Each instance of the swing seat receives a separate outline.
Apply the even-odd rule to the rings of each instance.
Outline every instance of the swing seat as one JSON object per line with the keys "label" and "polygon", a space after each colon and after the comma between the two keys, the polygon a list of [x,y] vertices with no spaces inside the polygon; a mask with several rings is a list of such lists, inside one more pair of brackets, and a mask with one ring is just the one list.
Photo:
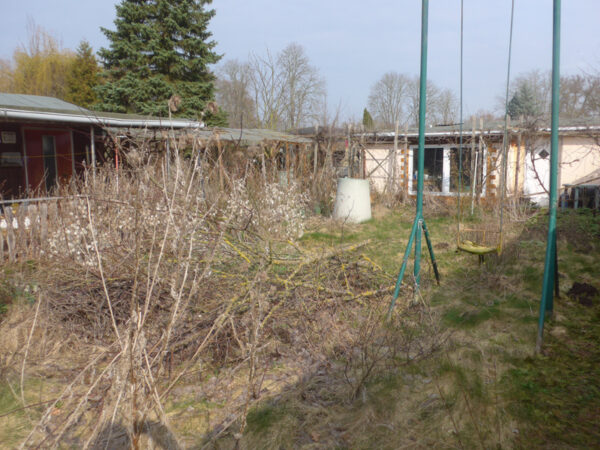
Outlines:
{"label": "swing seat", "polygon": [[487,246],[479,244],[473,242],[468,240],[463,240],[465,241],[459,242],[457,246],[459,250],[469,253],[479,255],[484,255],[492,253],[498,252],[498,248],[496,247]]}
{"label": "swing seat", "polygon": [[458,250],[468,253],[482,256],[487,254],[496,253],[500,254],[502,246],[502,234],[500,230],[491,229],[486,227],[474,228],[468,228],[459,224],[459,238],[457,241],[457,246]]}

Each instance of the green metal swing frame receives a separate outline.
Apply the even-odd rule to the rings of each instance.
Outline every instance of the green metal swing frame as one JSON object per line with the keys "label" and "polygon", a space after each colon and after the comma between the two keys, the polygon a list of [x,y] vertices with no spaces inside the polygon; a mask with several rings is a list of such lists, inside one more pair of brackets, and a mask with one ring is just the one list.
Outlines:
{"label": "green metal swing frame", "polygon": [[[553,0],[553,42],[552,65],[552,102],[549,209],[549,220],[545,262],[536,347],[537,352],[541,351],[545,317],[552,314],[554,293],[558,298],[558,266],[556,233],[558,170],[558,145],[560,74],[560,40],[561,0]],[[420,270],[422,239],[422,233],[425,236],[437,283],[439,284],[440,277],[431,241],[423,213],[424,158],[426,100],[427,58],[428,16],[429,0],[422,0],[421,47],[419,117],[417,196],[416,213],[391,302],[389,307],[388,318],[392,313],[398,297],[412,247],[414,242],[414,272],[415,294],[419,291],[420,280]],[[502,234],[497,248],[467,242],[459,243],[459,249],[480,255],[480,260],[485,254],[502,251]],[[514,13],[514,0],[512,0],[511,21],[511,32],[507,84],[507,96],[510,77],[510,54],[512,47],[512,33]],[[461,96],[462,98],[463,4],[461,0]],[[506,136],[508,127],[505,125],[505,146],[507,141]],[[462,161],[462,152],[459,150],[459,157]],[[501,211],[501,230],[503,217]],[[461,120],[462,118],[462,100],[461,102]]]}
{"label": "green metal swing frame", "polygon": [[412,247],[414,242],[414,266],[413,271],[416,295],[420,285],[420,275],[422,240],[422,235],[424,234],[435,275],[438,285],[440,278],[436,260],[423,212],[424,170],[425,119],[426,115],[426,98],[428,19],[429,0],[422,0],[421,41],[420,74],[419,111],[419,120],[417,178],[417,197],[416,212],[408,242],[404,255],[401,267],[396,283],[392,300],[389,307],[388,317],[391,315],[398,297]]}

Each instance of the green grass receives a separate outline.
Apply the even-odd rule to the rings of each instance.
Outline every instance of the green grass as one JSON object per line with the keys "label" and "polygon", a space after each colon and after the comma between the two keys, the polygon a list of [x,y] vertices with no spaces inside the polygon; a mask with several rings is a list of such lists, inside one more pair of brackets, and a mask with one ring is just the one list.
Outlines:
{"label": "green grass", "polygon": [[345,243],[350,243],[359,240],[359,236],[357,233],[349,232],[348,231],[344,232],[340,229],[339,233],[333,233],[317,232],[305,233],[299,241],[306,244],[312,243],[323,243],[333,245],[337,245]]}
{"label": "green grass", "polygon": [[523,294],[519,294],[515,293],[516,294],[511,294],[506,297],[505,301],[505,305],[510,308],[526,310],[533,308],[535,309],[538,305],[530,298],[524,297]]}
{"label": "green grass", "polygon": [[[18,382],[12,382],[9,387],[8,381],[2,380],[0,383],[0,448],[16,448],[23,438],[26,436],[30,429],[32,421],[38,420],[41,413],[47,405],[46,403],[36,407],[24,409],[20,398],[15,397],[20,395],[20,388]],[[26,404],[34,404],[40,402],[40,395],[43,400],[47,399],[47,394],[44,389],[49,386],[40,380],[30,380],[25,383],[25,400]]]}
{"label": "green grass", "polygon": [[[349,400],[344,383],[344,361],[330,357],[329,382],[323,381],[324,374],[294,386],[278,397],[267,398],[249,411],[245,439],[249,447],[272,448],[411,448],[590,448],[599,445],[600,401],[600,313],[587,309],[566,300],[566,292],[575,281],[597,284],[600,277],[600,218],[587,213],[561,214],[558,221],[559,263],[562,298],[555,301],[557,312],[563,322],[547,325],[544,357],[533,356],[547,233],[547,216],[542,212],[515,230],[516,240],[506,242],[506,251],[499,257],[489,257],[481,267],[476,257],[455,251],[455,217],[431,214],[425,214],[442,278],[440,288],[435,285],[425,244],[423,250],[421,296],[432,307],[428,313],[437,318],[447,340],[438,352],[426,359],[413,362],[404,357],[403,362],[369,379],[356,399]],[[313,252],[325,247],[371,240],[370,244],[357,250],[385,270],[390,286],[395,281],[407,243],[414,216],[413,208],[400,209],[359,225],[325,225],[304,235],[299,245]],[[360,316],[338,314],[340,329],[360,326]],[[567,327],[567,338],[560,339],[553,337],[553,326]],[[403,290],[397,304],[406,306],[413,294]],[[412,251],[404,282],[411,285],[413,255]],[[465,222],[484,221],[479,214]]]}
{"label": "green grass", "polygon": [[374,383],[370,383],[367,387],[370,393],[370,402],[377,413],[382,415],[387,414],[391,414],[400,406],[398,402],[397,393],[402,386],[401,377],[396,374],[392,375],[390,375],[378,380]]}
{"label": "green grass", "polygon": [[[448,375],[452,378],[454,387],[457,392],[466,393],[472,398],[478,399],[482,399],[486,393],[483,381],[480,374],[477,370],[471,369],[447,360],[445,360],[440,363],[438,370],[438,376]],[[480,361],[480,358],[473,358],[477,361]]]}
{"label": "green grass", "polygon": [[247,424],[249,432],[260,433],[265,431],[276,424],[286,412],[282,408],[271,405],[266,405],[261,407],[255,408],[250,410],[247,416]]}
{"label": "green grass", "polygon": [[339,241],[339,236],[331,233],[319,232],[313,232],[309,233],[305,233],[300,240],[302,242],[314,241],[315,242],[335,242]]}
{"label": "green grass", "polygon": [[556,338],[546,332],[545,357],[512,361],[515,367],[508,372],[503,380],[506,389],[510,412],[519,420],[521,428],[517,442],[523,447],[547,448],[551,447],[588,448],[598,447],[600,440],[600,332],[600,309],[598,305],[592,310],[576,306],[567,305],[559,310],[568,317],[563,325],[567,330],[566,337]]}
{"label": "green grass", "polygon": [[535,266],[525,266],[521,271],[521,278],[525,286],[529,291],[536,292],[540,289],[543,273],[543,268]]}
{"label": "green grass", "polygon": [[[348,395],[353,371],[344,372],[347,359],[331,354],[317,354],[323,360],[317,369],[297,367],[300,382],[281,391],[269,391],[248,412],[242,444],[247,448],[509,448],[591,448],[600,444],[600,304],[588,309],[562,298],[555,301],[560,322],[548,323],[544,356],[533,356],[545,249],[546,217],[542,213],[527,223],[516,242],[511,242],[502,257],[489,257],[481,267],[476,257],[455,251],[455,219],[450,217],[425,214],[442,277],[440,288],[434,282],[424,241],[421,296],[432,309],[422,310],[408,306],[413,292],[402,290],[398,304],[417,314],[431,315],[445,337],[438,350],[425,360],[403,354],[386,362],[386,368],[367,380],[356,399]],[[394,285],[412,224],[413,208],[405,208],[359,225],[325,223],[304,235],[298,244],[306,254],[318,254],[335,246],[372,240],[370,244],[353,251],[352,258],[367,265],[361,253],[383,269],[387,277],[377,269],[378,283]],[[562,294],[577,280],[598,284],[600,261],[599,219],[584,213],[559,216],[559,252]],[[165,406],[175,421],[181,412],[184,433],[197,436],[209,422],[203,415],[226,406],[183,396]],[[269,325],[286,353],[284,359],[273,356],[267,377],[297,368],[287,365],[298,350],[293,329],[284,321]],[[342,305],[323,305],[323,311],[330,315],[342,342],[345,333],[355,332],[364,323],[364,316],[354,313],[352,302]],[[16,443],[21,429],[0,421],[0,438]],[[0,414],[19,405],[0,387]],[[269,274],[284,277],[297,267],[293,264],[271,266]],[[411,253],[404,285],[411,285],[413,257]],[[234,429],[217,447],[229,448]],[[557,326],[566,328],[566,336],[554,337]],[[367,302],[389,302],[390,294]],[[356,356],[357,349],[351,348],[346,355]],[[23,421],[21,413],[9,416]]]}
{"label": "green grass", "polygon": [[16,299],[17,294],[16,290],[12,284],[5,280],[5,281],[0,282],[0,321],[2,317],[7,311],[9,305],[13,303]]}
{"label": "green grass", "polygon": [[473,328],[488,320],[495,318],[499,318],[503,313],[501,309],[496,306],[490,307],[482,307],[477,309],[457,308],[449,308],[443,315],[443,321],[448,327]]}
{"label": "green grass", "polygon": [[[517,251],[479,267],[476,260],[453,252],[453,219],[449,217],[435,217],[427,219],[434,246],[444,243],[450,244],[436,253],[442,276],[442,288],[424,287],[424,295],[440,316],[444,327],[478,336],[473,342],[477,349],[464,351],[467,360],[454,357],[437,365],[438,378],[450,380],[446,400],[448,408],[464,418],[459,435],[465,445],[480,446],[480,439],[492,439],[503,432],[521,448],[546,447],[557,441],[567,446],[584,448],[599,444],[600,400],[598,391],[600,382],[600,337],[592,321],[600,322],[594,314],[588,316],[588,325],[582,327],[580,320],[570,322],[569,336],[580,336],[580,340],[570,339],[570,344],[558,341],[547,333],[549,355],[543,358],[530,358],[534,345],[544,260],[547,217],[541,214],[528,223],[526,229],[514,244]],[[559,252],[562,290],[566,291],[575,280],[599,278],[600,254],[596,241],[600,242],[598,219],[588,214],[559,216]],[[368,254],[393,274],[399,267],[411,223],[399,214],[390,214],[381,220],[374,221],[356,232],[361,238],[372,237],[378,242],[377,251]],[[382,404],[376,412],[395,411],[399,402],[404,403],[398,378],[390,377],[371,384],[372,399]],[[418,419],[434,428],[444,414],[431,408],[418,412]],[[486,378],[493,360],[494,372],[499,377],[490,385],[496,397],[490,395]],[[576,315],[587,311],[557,299],[557,308],[565,307]],[[508,400],[510,414],[505,417],[492,404]],[[476,410],[471,419],[464,409],[465,397]],[[507,429],[511,420],[519,424],[520,434]],[[495,277],[508,278],[502,285],[487,280]],[[411,273],[410,263],[406,273]],[[495,431],[500,422],[500,432]]]}

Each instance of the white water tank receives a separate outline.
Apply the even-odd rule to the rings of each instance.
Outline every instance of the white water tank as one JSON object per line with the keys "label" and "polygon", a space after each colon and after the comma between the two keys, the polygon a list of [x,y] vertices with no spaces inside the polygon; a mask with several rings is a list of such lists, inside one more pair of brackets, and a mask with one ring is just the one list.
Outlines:
{"label": "white water tank", "polygon": [[333,218],[350,222],[357,223],[371,219],[371,209],[369,180],[364,179],[344,178],[339,178],[338,181],[336,198],[333,213]]}

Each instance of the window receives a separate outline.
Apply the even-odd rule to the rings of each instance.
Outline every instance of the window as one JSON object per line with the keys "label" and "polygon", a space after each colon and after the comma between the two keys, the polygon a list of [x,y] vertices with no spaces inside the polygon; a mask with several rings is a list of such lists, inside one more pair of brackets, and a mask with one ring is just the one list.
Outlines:
{"label": "window", "polygon": [[[424,190],[434,192],[442,192],[443,182],[443,171],[444,149],[440,147],[441,148],[424,148]],[[418,149],[413,149],[413,190],[416,190],[417,186],[418,166]]]}
{"label": "window", "polygon": [[[459,180],[459,157],[458,148],[454,146],[433,147],[425,147],[424,157],[424,191],[439,195],[454,195],[458,192]],[[486,150],[484,146],[481,153],[477,150],[471,155],[471,147],[462,147],[462,168],[461,177],[462,193],[470,192],[474,181],[476,189],[481,195],[485,195],[485,187],[482,183],[486,176]],[[415,194],[417,190],[418,162],[418,147],[412,147],[412,155],[409,160],[409,170],[412,176],[408,183],[411,194]]]}
{"label": "window", "polygon": [[56,152],[54,136],[43,135],[42,138],[42,152],[44,167],[44,172],[45,186],[47,191],[51,190],[56,185],[57,177],[57,171]]}

